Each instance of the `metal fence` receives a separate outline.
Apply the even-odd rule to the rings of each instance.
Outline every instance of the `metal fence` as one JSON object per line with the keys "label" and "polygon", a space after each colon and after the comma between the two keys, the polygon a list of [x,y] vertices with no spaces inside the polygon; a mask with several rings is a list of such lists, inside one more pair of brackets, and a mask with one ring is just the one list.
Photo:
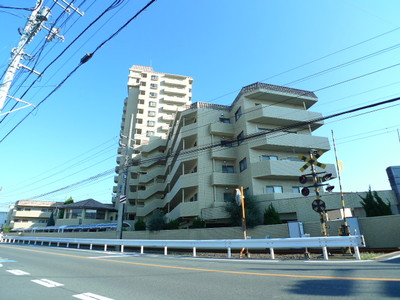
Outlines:
{"label": "metal fence", "polygon": [[38,244],[52,246],[63,246],[67,247],[74,246],[79,248],[83,245],[87,245],[91,251],[94,245],[103,247],[106,252],[108,246],[117,246],[123,253],[125,247],[139,247],[142,255],[145,247],[164,249],[164,255],[168,255],[168,248],[192,250],[195,257],[196,255],[196,249],[226,249],[230,259],[232,255],[231,249],[269,249],[271,258],[275,259],[274,249],[321,248],[326,261],[329,257],[327,248],[353,248],[356,259],[361,260],[359,247],[365,247],[364,237],[361,235],[355,235],[351,236],[313,237],[291,238],[263,239],[252,239],[206,240],[144,240],[122,239],[88,239],[68,238],[46,237],[4,236],[1,242],[6,243]]}

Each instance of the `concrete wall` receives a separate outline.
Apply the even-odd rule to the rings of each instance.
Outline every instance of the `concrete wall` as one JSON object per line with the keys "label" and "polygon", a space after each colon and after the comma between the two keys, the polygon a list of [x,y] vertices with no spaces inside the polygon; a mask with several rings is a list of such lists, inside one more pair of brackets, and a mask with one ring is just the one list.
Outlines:
{"label": "concrete wall", "polygon": [[[368,248],[400,248],[400,215],[387,216],[364,218],[359,218],[359,223],[361,231],[365,238],[366,244]],[[156,239],[160,240],[183,239],[203,240],[210,239],[243,239],[243,233],[241,227],[225,227],[221,228],[195,229],[166,230],[158,232],[140,231],[129,231],[123,232],[123,239]],[[286,223],[277,225],[262,225],[248,230],[248,236],[254,239],[266,238],[267,234],[271,238],[285,238],[289,237],[288,227]],[[22,233],[26,236],[37,236],[46,237],[53,236],[69,238],[100,238],[104,239],[108,238],[112,239],[116,238],[116,231],[109,232],[80,232],[58,233]],[[310,234],[310,236],[321,236],[321,227],[319,222],[313,222],[309,223],[304,223],[304,232]],[[328,222],[329,235],[334,236],[338,235],[338,228],[342,223],[337,221]]]}

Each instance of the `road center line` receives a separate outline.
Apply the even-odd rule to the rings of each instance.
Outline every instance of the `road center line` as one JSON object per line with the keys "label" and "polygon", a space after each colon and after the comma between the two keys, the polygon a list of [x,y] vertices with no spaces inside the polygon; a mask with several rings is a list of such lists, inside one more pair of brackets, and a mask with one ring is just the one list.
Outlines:
{"label": "road center line", "polygon": [[18,249],[24,251],[34,252],[55,255],[60,256],[64,256],[77,258],[94,260],[111,262],[118,263],[152,267],[185,270],[205,272],[209,272],[230,274],[249,275],[256,276],[275,277],[298,278],[321,279],[347,280],[362,281],[387,281],[400,282],[400,278],[376,278],[354,277],[327,276],[317,275],[306,275],[284,274],[280,274],[258,273],[252,272],[234,271],[206,269],[198,268],[182,267],[163,265],[143,263],[123,261],[113,259],[93,258],[69,254],[57,253],[39,250],[24,248],[8,246],[2,246],[13,249]]}

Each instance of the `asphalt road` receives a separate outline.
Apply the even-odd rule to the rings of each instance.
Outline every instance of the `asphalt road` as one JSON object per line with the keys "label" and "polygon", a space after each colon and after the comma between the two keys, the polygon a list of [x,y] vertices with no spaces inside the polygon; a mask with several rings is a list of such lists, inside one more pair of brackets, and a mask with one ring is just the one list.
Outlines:
{"label": "asphalt road", "polygon": [[85,300],[168,299],[332,299],[400,299],[400,257],[384,261],[339,261],[335,260],[323,261],[290,261],[217,259],[178,257],[159,255],[121,254],[84,250],[22,245],[0,244],[0,300],[42,300],[81,299]]}

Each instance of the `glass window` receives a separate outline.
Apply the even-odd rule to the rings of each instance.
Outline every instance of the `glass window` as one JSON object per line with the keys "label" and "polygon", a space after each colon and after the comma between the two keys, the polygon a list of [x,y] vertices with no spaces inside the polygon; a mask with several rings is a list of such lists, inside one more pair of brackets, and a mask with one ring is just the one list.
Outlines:
{"label": "glass window", "polygon": [[147,121],[147,126],[152,127],[156,126],[155,125],[155,121]]}
{"label": "glass window", "polygon": [[247,161],[245,157],[244,159],[239,162],[239,164],[240,172],[245,171],[243,170],[247,169]]}
{"label": "glass window", "polygon": [[154,131],[147,131],[146,134],[147,137],[154,136]]}
{"label": "glass window", "polygon": [[151,75],[151,80],[158,80],[158,76],[156,75]]}
{"label": "glass window", "polygon": [[278,160],[278,157],[273,155],[262,155],[261,158],[261,160]]}
{"label": "glass window", "polygon": [[154,83],[151,83],[150,86],[150,88],[155,89],[157,89],[158,85]]}
{"label": "glass window", "polygon": [[222,172],[225,173],[235,173],[234,168],[234,166],[227,165],[223,165],[222,168]]}
{"label": "glass window", "polygon": [[154,98],[157,97],[157,93],[153,92],[150,92],[150,97]]}
{"label": "glass window", "polygon": [[241,117],[242,113],[241,111],[241,107],[239,107],[239,108],[235,113],[235,121],[236,121]]}
{"label": "glass window", "polygon": [[225,123],[230,123],[230,119],[229,118],[225,118],[221,117],[219,119],[220,122]]}
{"label": "glass window", "polygon": [[153,101],[150,101],[149,103],[149,107],[156,107],[157,103]]}
{"label": "glass window", "polygon": [[94,209],[87,209],[85,213],[85,219],[95,219],[96,217],[96,212],[98,212]]}
{"label": "glass window", "polygon": [[141,82],[141,86],[146,86],[146,82]]}
{"label": "glass window", "polygon": [[141,73],[141,77],[143,78],[147,78],[147,74],[145,73]]}
{"label": "glass window", "polygon": [[281,193],[283,193],[283,189],[282,186],[266,186],[265,191],[266,194]]}
{"label": "glass window", "polygon": [[141,124],[143,123],[143,120],[141,119],[137,119],[136,123]]}
{"label": "glass window", "polygon": [[243,131],[237,136],[237,142],[239,146],[243,141],[244,139],[244,135]]}
{"label": "glass window", "polygon": [[71,213],[71,218],[74,219],[82,217],[82,209],[73,209],[69,212]]}
{"label": "glass window", "polygon": [[150,117],[154,117],[156,114],[156,112],[154,111],[148,111],[148,116]]}
{"label": "glass window", "polygon": [[298,186],[293,186],[292,189],[292,193],[300,193],[301,192],[301,188],[303,188]]}
{"label": "glass window", "polygon": [[230,192],[225,192],[223,195],[224,202],[230,202],[233,197],[233,194]]}
{"label": "glass window", "polygon": [[140,95],[145,95],[145,91],[141,90],[143,91],[140,91]]}

